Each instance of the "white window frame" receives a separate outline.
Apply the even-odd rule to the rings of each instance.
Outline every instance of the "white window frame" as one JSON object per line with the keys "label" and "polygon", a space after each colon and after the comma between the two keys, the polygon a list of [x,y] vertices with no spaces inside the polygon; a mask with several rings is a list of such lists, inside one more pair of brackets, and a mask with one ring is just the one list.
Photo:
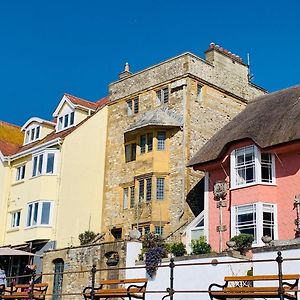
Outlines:
{"label": "white window frame", "polygon": [[[275,185],[276,184],[275,163],[275,158],[274,154],[270,153],[268,154],[271,154],[272,164],[271,168],[272,172],[272,178],[271,182],[262,181],[261,166],[261,152],[258,148],[257,146],[253,145],[243,147],[239,148],[232,151],[230,157],[230,171],[231,175],[230,186],[231,189],[254,185],[257,184],[271,185]],[[238,169],[236,165],[236,152],[240,150],[246,149],[250,149],[248,148],[253,148],[254,156],[254,180],[251,182],[245,183],[247,182],[239,183],[238,182],[237,169]]]}
{"label": "white window frame", "polygon": [[16,171],[16,176],[15,180],[17,181],[21,181],[25,179],[26,171],[26,164],[22,164],[22,165],[17,166]]}
{"label": "white window frame", "polygon": [[[72,110],[67,113],[59,115],[57,118],[57,120],[56,131],[59,132],[72,127],[75,126],[75,110]],[[74,116],[71,118],[72,114]],[[71,121],[72,119],[72,123]],[[66,123],[68,124],[65,124]]]}
{"label": "white window frame", "polygon": [[40,139],[41,133],[41,126],[39,125],[33,125],[29,127],[28,127],[26,131],[25,130],[24,143],[25,145],[33,142]]}
{"label": "white window frame", "polygon": [[[11,220],[10,227],[11,229],[15,229],[20,227],[21,217],[21,210],[16,210],[18,211],[14,211],[10,213],[11,215]],[[18,219],[17,217],[16,219],[17,215],[19,215]]]}
{"label": "white window frame", "polygon": [[169,103],[170,97],[170,92],[168,87],[165,87],[156,91],[156,99],[157,105],[159,105]]}
{"label": "white window frame", "polygon": [[252,246],[256,247],[259,246],[263,246],[264,244],[261,239],[263,235],[263,224],[264,226],[263,213],[264,211],[268,211],[266,207],[268,206],[272,206],[272,210],[274,218],[274,235],[273,239],[275,240],[278,239],[278,233],[277,204],[272,203],[258,202],[253,202],[255,203],[251,203],[233,206],[231,208],[231,237],[235,236],[239,234],[237,227],[237,209],[240,207],[252,206],[255,208],[256,216],[255,222],[254,225],[255,229],[256,241],[253,242]]}
{"label": "white window frame", "polygon": [[[40,152],[32,156],[32,172],[31,176],[34,177],[40,176],[43,175],[56,175],[57,169],[58,150],[45,150],[47,151]],[[54,154],[53,168],[53,172],[49,172],[47,171],[48,163],[48,155],[50,154]],[[35,159],[37,159],[37,164],[35,169]]]}
{"label": "white window frame", "polygon": [[[39,201],[34,201],[27,204],[27,211],[26,224],[26,228],[43,227],[51,227],[52,225],[53,205],[53,201],[49,200],[37,200]],[[42,213],[43,203],[48,203],[50,204],[49,213],[49,223],[47,224],[41,224],[42,218]],[[34,208],[37,203],[37,220],[35,224],[33,224],[33,222]],[[31,211],[31,215],[29,215],[29,210],[30,206],[32,207]]]}

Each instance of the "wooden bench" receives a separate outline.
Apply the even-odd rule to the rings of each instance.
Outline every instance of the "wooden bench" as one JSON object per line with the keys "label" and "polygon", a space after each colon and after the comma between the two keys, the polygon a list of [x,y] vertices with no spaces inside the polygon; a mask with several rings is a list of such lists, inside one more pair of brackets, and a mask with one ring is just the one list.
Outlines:
{"label": "wooden bench", "polygon": [[[281,293],[280,292],[279,275],[258,275],[256,276],[229,276],[224,278],[225,284],[221,285],[214,283],[209,286],[209,294],[211,299],[216,298],[214,299],[239,298],[239,299],[246,298],[280,298]],[[299,278],[299,274],[289,274],[285,275],[282,275],[282,294],[283,298],[290,299],[292,300],[297,299],[298,284]],[[254,286],[254,282],[264,282],[267,281],[278,281],[278,284],[273,286],[271,285],[258,286]],[[220,290],[213,290],[214,286],[222,289]]]}
{"label": "wooden bench", "polygon": [[94,288],[94,292],[92,287],[85,287],[83,291],[83,295],[85,299],[91,299],[93,294],[93,299],[97,299],[104,298],[106,299],[111,298],[124,298],[128,297],[129,299],[134,298],[141,299],[145,299],[145,295],[148,278],[137,278],[135,279],[121,279],[105,280],[101,280],[99,283],[100,286]]}
{"label": "wooden bench", "polygon": [[38,283],[34,284],[20,284],[12,285],[8,287],[5,288],[0,295],[0,299],[31,299],[44,300],[47,292],[48,287],[48,283]]}

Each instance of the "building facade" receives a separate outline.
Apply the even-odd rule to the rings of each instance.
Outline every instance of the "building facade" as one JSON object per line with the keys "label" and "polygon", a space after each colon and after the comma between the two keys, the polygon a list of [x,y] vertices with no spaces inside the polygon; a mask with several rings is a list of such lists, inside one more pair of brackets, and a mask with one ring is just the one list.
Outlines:
{"label": "building facade", "polygon": [[[252,234],[254,238],[253,247],[265,245],[261,237],[268,236],[272,240],[287,240],[299,237],[300,231],[299,227],[300,199],[299,193],[300,167],[299,117],[300,107],[299,102],[300,86],[296,86],[274,93],[260,97],[250,102],[246,109],[237,116],[222,129],[204,146],[199,150],[189,163],[194,169],[206,172],[205,213],[194,220],[186,232],[187,237],[191,236],[193,230],[197,230],[197,225],[202,222],[202,228],[214,250],[223,250],[227,248],[226,243],[230,238],[241,233]],[[218,198],[220,191],[223,196]]]}
{"label": "building facade", "polygon": [[203,190],[203,174],[186,169],[186,164],[200,145],[205,143],[212,135],[237,114],[244,109],[249,100],[266,92],[248,81],[248,68],[240,58],[211,43],[204,60],[190,52],[180,55],[134,74],[130,73],[127,65],[119,80],[109,85],[108,130],[106,158],[104,204],[102,230],[107,233],[106,240],[126,238],[134,227],[144,234],[150,231],[169,237],[178,234],[191,217],[202,212],[204,208],[197,192]]}
{"label": "building facade", "polygon": [[[105,98],[97,102],[91,102],[66,94],[62,98],[53,114],[54,119],[49,121],[34,117],[29,119],[19,131],[23,138],[22,142],[7,155],[2,155],[1,160],[6,167],[6,192],[1,202],[1,239],[1,245],[8,245],[39,254],[43,254],[44,250],[79,245],[78,235],[89,229],[100,234],[103,191],[106,135],[107,123],[107,99]],[[19,269],[13,273],[20,274]],[[38,262],[38,257],[34,259]]]}

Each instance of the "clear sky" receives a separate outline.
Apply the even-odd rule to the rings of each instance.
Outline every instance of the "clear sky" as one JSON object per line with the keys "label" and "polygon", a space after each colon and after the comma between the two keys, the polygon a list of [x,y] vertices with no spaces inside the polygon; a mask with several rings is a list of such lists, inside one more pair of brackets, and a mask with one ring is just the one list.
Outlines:
{"label": "clear sky", "polygon": [[296,0],[285,1],[269,0],[236,1],[224,0],[205,1],[197,0],[70,0],[0,0],[0,76],[1,98],[0,119],[22,126],[33,115],[49,120],[64,92],[93,101],[107,95],[109,83],[116,80],[126,61],[130,63],[131,71],[135,72],[179,54],[188,51],[203,57],[203,53],[212,41],[245,59],[250,52],[251,70],[254,75],[254,82],[270,91],[274,91],[300,83],[299,75],[300,71],[300,1]]}

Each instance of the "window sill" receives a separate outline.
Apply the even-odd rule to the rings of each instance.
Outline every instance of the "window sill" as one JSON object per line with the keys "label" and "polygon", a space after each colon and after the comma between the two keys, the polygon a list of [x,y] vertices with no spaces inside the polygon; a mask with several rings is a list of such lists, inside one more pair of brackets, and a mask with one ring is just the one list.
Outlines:
{"label": "window sill", "polygon": [[51,176],[55,176],[58,174],[39,174],[41,175],[34,176],[28,179],[32,180],[36,178],[45,177],[43,176],[48,176],[53,177]]}
{"label": "window sill", "polygon": [[251,187],[256,185],[263,186],[274,186],[274,187],[278,185],[275,183],[258,182],[252,182],[254,183],[245,184],[233,187],[232,187],[228,190],[234,190],[244,188]]}
{"label": "window sill", "polygon": [[7,230],[7,233],[14,232],[16,232],[20,230],[20,228],[18,227],[14,228],[11,228]]}
{"label": "window sill", "polygon": [[38,224],[40,225],[29,226],[24,229],[27,230],[38,228],[52,228],[52,225],[44,225]]}
{"label": "window sill", "polygon": [[11,186],[15,186],[23,183],[26,181],[23,179],[18,181],[17,181],[11,184]]}
{"label": "window sill", "polygon": [[59,129],[60,130],[56,129],[56,133],[58,133],[71,128],[76,126],[74,123],[73,125]]}

